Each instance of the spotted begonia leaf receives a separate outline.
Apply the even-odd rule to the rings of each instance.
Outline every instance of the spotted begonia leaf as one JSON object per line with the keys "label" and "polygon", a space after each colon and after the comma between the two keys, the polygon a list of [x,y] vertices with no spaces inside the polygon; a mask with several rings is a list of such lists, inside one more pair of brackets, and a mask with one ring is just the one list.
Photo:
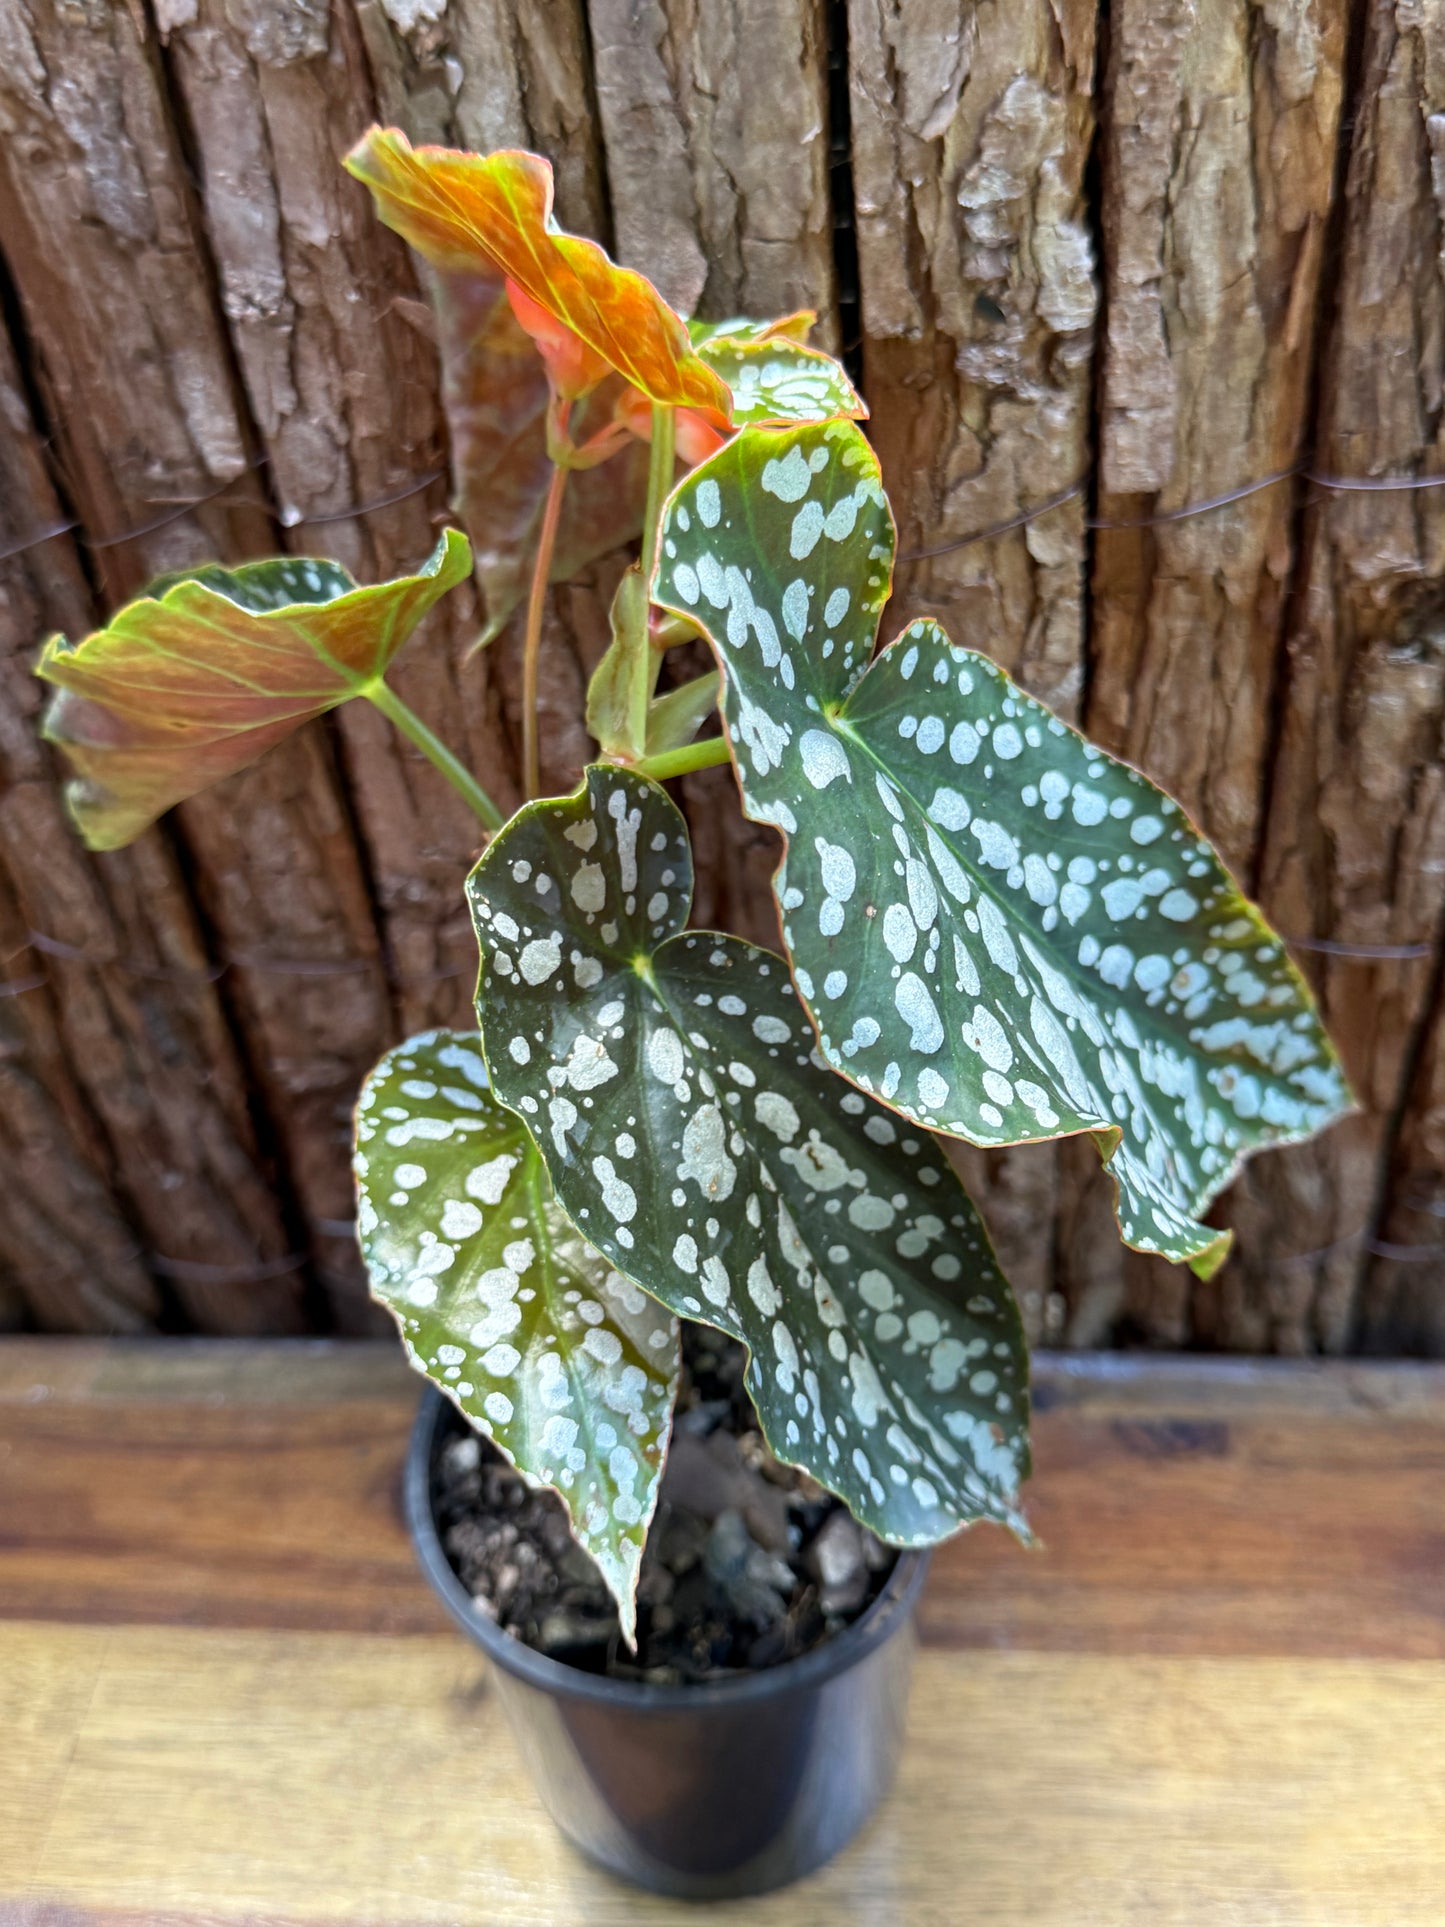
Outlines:
{"label": "spotted begonia leaf", "polygon": [[[812,315],[800,315],[776,324],[731,324],[731,329],[693,335],[701,358],[717,370],[729,387],[732,428],[864,417],[869,411],[839,363],[822,351],[805,346],[790,331],[795,323],[812,320]],[[676,410],[676,453],[688,467],[707,458],[724,442],[727,433],[692,409]],[[615,405],[616,416],[632,433],[650,440],[650,409],[643,395],[629,388]]]}
{"label": "spotted begonia leaf", "polygon": [[727,334],[704,342],[697,352],[727,382],[732,404],[731,418],[734,427],[866,418],[868,411],[841,365],[827,354],[782,336],[747,340]]}
{"label": "spotted begonia leaf", "polygon": [[700,352],[709,344],[726,339],[742,342],[755,342],[786,339],[805,345],[817,319],[816,311],[804,308],[786,316],[764,321],[754,321],[739,316],[710,322],[693,316],[687,323],[689,338]]}
{"label": "spotted begonia leaf", "polygon": [[858,1518],[895,1543],[929,1543],[982,1516],[1021,1527],[1016,1494],[1028,1467],[1026,1359],[1018,1314],[974,1210],[936,1147],[824,1068],[781,958],[728,936],[685,931],[693,876],[682,817],[659,786],[622,769],[593,766],[576,795],[526,806],[488,848],[468,884],[483,960],[477,1007],[496,1094],[525,1118],[567,1214],[613,1263],[671,1308],[727,1331],[749,1347],[746,1384],[772,1449],[838,1493]]}
{"label": "spotted begonia leaf", "polygon": [[686,480],[670,501],[653,596],[707,629],[724,674],[724,717],[749,817],[783,831],[787,850],[774,882],[793,971],[829,1064],[918,1123],[989,1146],[1092,1131],[1117,1185],[1121,1231],[1130,1244],[1210,1272],[1226,1253],[1228,1237],[1198,1220],[1250,1150],[1310,1135],[1348,1107],[1348,1089],[1307,989],[1281,944],[1174,802],[1030,699],[987,657],[955,647],[934,622],[917,622],[869,665],[879,618],[889,591],[895,534],[874,454],[851,423],[773,434],[743,433]]}
{"label": "spotted begonia leaf", "polygon": [[394,1315],[411,1359],[533,1483],[555,1487],[569,1510],[576,1538],[593,1557],[617,1600],[625,1636],[633,1639],[636,1579],[668,1442],[679,1357],[677,1321],[579,1235],[553,1199],[545,1170],[523,1124],[491,1095],[477,1036],[442,1030],[415,1036],[383,1057],[367,1079],[357,1108],[355,1166],[359,1237],[374,1296]]}
{"label": "spotted begonia leaf", "polygon": [[72,813],[89,847],[110,850],[130,841],[173,804],[248,765],[306,721],[351,698],[380,677],[437,599],[469,574],[470,556],[466,539],[450,529],[417,573],[362,589],[335,563],[291,558],[272,559],[229,570],[206,567],[122,608],[104,629],[73,645],[59,636],[47,641],[36,674],[58,688],[45,713],[44,734],[64,750],[77,775],[66,791]]}

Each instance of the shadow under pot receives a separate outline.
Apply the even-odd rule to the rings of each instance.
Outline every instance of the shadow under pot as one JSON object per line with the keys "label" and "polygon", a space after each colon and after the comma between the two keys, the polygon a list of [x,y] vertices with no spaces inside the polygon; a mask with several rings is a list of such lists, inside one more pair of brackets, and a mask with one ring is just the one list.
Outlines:
{"label": "shadow under pot", "polygon": [[678,1686],[619,1680],[565,1665],[510,1636],[479,1609],[453,1569],[438,1534],[432,1506],[433,1458],[453,1421],[448,1401],[428,1387],[414,1428],[405,1476],[406,1515],[422,1571],[456,1622],[493,1662],[497,1692],[545,1806],[564,1835],[589,1858],[636,1885],[685,1898],[724,1898],[772,1890],[813,1871],[839,1852],[870,1816],[893,1782],[901,1749],[915,1635],[914,1616],[928,1555],[902,1552],[882,1588],[857,1620],[810,1651],[766,1670]]}

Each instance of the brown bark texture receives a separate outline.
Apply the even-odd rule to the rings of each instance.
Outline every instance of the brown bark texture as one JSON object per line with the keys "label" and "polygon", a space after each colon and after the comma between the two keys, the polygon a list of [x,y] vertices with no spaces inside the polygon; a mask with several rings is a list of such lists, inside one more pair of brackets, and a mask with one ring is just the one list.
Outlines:
{"label": "brown bark texture", "polygon": [[[956,640],[994,656],[1034,694],[1076,719],[1085,673],[1085,545],[1081,497],[988,539],[945,545],[1013,521],[1086,471],[1097,280],[1084,180],[1095,130],[1096,11],[1090,0],[959,7],[948,0],[851,0],[848,10],[853,181],[856,206],[865,390],[899,528],[900,557],[885,635],[924,612],[939,617]],[[955,1161],[987,1217],[1033,1336],[1058,1331],[1055,1238],[1062,1153],[1048,1145],[984,1154],[958,1146]]]}
{"label": "brown bark texture", "polygon": [[[1243,1259],[1220,1284],[1231,1316],[1272,1347],[1344,1349],[1368,1334],[1377,1347],[1413,1339],[1411,1313],[1392,1336],[1380,1319],[1401,1267],[1369,1250],[1380,1220],[1405,1242],[1429,1244],[1423,1220],[1407,1237],[1399,1219],[1428,1178],[1414,1163],[1429,1138],[1434,1103],[1429,1048],[1421,1059],[1445,893],[1445,656],[1440,635],[1440,579],[1445,563],[1445,497],[1425,491],[1331,493],[1305,516],[1297,617],[1290,631],[1281,731],[1260,858],[1260,893],[1283,930],[1328,942],[1402,949],[1373,961],[1316,952],[1311,969],[1361,1103],[1360,1115],[1314,1144],[1257,1165],[1237,1196]],[[1342,207],[1338,300],[1322,369],[1317,461],[1326,472],[1364,478],[1439,473],[1442,466],[1442,255],[1445,8],[1373,3],[1364,26],[1358,108]],[[1439,1256],[1411,1268],[1410,1299],[1445,1283]]]}
{"label": "brown bark texture", "polygon": [[835,311],[823,9],[818,0],[589,0],[591,40],[618,259],[647,273],[680,311],[718,320],[733,315],[781,315],[804,307],[818,311],[824,345],[834,345]]}
{"label": "brown bark texture", "polygon": [[[1271,10],[1244,0],[1125,0],[1111,11],[1100,90],[1099,219],[1103,245],[1104,313],[1094,374],[1097,430],[1085,724],[1094,739],[1143,768],[1179,798],[1242,879],[1252,880],[1274,742],[1273,696],[1280,667],[1302,487],[1292,476],[1200,515],[1176,513],[1292,468],[1308,438],[1345,60],[1345,0],[1308,0]],[[1111,1328],[1178,1345],[1195,1335],[1196,1300],[1183,1273],[1126,1251],[1108,1237],[1109,1199],[1083,1146],[1063,1153],[1060,1272],[1071,1334],[1082,1340]]]}
{"label": "brown bark texture", "polygon": [[[46,632],[80,635],[157,572],[214,556],[325,552],[370,581],[418,564],[447,515],[446,439],[430,320],[410,260],[336,162],[373,118],[446,145],[535,147],[555,162],[558,217],[650,275],[685,313],[766,315],[808,305],[861,378],[900,529],[891,629],[925,611],[1181,797],[1300,951],[1343,1046],[1362,1109],[1321,1142],[1257,1161],[1221,1205],[1240,1250],[1210,1285],[1120,1249],[1096,1155],[1086,1143],[960,1155],[1038,1335],[1062,1342],[1445,1353],[1445,602],[1445,492],[1328,492],[1299,474],[1199,513],[1180,513],[1287,469],[1376,480],[1440,472],[1445,305],[1445,0],[911,0],[0,0],[0,551],[0,1328],[365,1331],[372,1324],[350,1230],[349,1107],[375,1053],[410,1028],[466,1021],[475,957],[460,890],[478,828],[436,774],[370,710],[347,708],[114,856],[88,857],[70,833],[28,663]],[[450,596],[398,666],[399,690],[507,806],[517,799],[521,624],[474,656],[475,606]],[[681,785],[699,860],[695,919],[775,942],[772,837],[741,821],[726,770]],[[551,596],[541,660],[545,780],[562,788],[587,759],[581,696],[603,647],[619,556]]]}

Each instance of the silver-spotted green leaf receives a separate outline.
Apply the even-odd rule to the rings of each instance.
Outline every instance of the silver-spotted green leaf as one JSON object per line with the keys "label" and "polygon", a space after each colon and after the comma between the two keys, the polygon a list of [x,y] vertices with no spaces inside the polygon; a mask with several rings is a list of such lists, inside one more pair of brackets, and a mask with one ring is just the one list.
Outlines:
{"label": "silver-spotted green leaf", "polygon": [[182,583],[197,583],[254,614],[262,614],[297,605],[328,603],[358,588],[350,573],[338,563],[321,558],[268,557],[231,568],[210,562],[171,572],[149,581],[142,595],[157,600]]}
{"label": "silver-spotted green leaf", "polygon": [[726,333],[702,342],[696,351],[726,382],[732,398],[732,419],[735,426],[867,417],[867,408],[840,364],[827,354],[785,337],[744,338]]}
{"label": "silver-spotted green leaf", "polygon": [[851,423],[738,437],[679,486],[668,508],[654,598],[706,628],[724,672],[724,716],[749,817],[784,831],[787,854],[774,879],[794,974],[828,1063],[911,1119],[986,1146],[1092,1131],[1116,1180],[1121,1231],[1130,1244],[1211,1271],[1227,1252],[1227,1237],[1198,1220],[1249,1151],[1310,1135],[1347,1109],[1350,1094],[1307,989],[1283,947],[1179,808],[1143,776],[1100,751],[1024,693],[985,656],[955,647],[935,623],[918,622],[869,665],[880,614],[889,592],[895,533],[872,450]]}
{"label": "silver-spotted green leaf", "polygon": [[417,1035],[382,1058],[364,1085],[357,1112],[355,1165],[360,1240],[374,1295],[395,1317],[411,1360],[534,1482],[556,1488],[569,1510],[575,1532],[616,1597],[625,1636],[633,1638],[637,1573],[667,1445],[678,1369],[677,1322],[579,1235],[553,1199],[545,1171],[524,1126],[491,1095],[477,1036],[443,1030]]}
{"label": "silver-spotted green leaf", "polygon": [[686,324],[691,343],[700,353],[705,346],[727,339],[748,342],[782,339],[788,339],[805,345],[818,317],[815,310],[797,310],[785,316],[757,322],[739,316],[710,322],[693,316]]}
{"label": "silver-spotted green leaf", "polygon": [[526,1118],[566,1212],[610,1260],[668,1306],[741,1338],[751,1353],[746,1382],[772,1449],[838,1493],[860,1519],[896,1543],[929,1543],[981,1516],[1016,1525],[1018,1484],[1028,1469],[1026,1360],[1018,1314],[976,1214],[936,1146],[826,1070],[781,958],[728,936],[684,931],[693,878],[683,819],[660,787],[634,774],[594,765],[575,796],[527,805],[491,843],[467,886],[483,955],[479,1000],[483,1045],[498,1097]]}

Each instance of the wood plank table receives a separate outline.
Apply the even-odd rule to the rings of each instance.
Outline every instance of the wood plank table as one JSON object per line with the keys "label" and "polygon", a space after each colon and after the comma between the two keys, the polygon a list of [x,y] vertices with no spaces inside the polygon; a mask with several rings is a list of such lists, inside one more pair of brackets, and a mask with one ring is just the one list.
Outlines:
{"label": "wood plank table", "polygon": [[[1090,1359],[1041,1361],[1031,1510],[1045,1549],[1026,1554],[994,1532],[963,1536],[940,1554],[927,1591],[905,1769],[886,1810],[835,1864],[784,1895],[713,1910],[752,1927],[1141,1927],[1225,1923],[1233,1927],[1440,1927],[1445,1918],[1445,1368]],[[414,1571],[399,1513],[399,1470],[417,1387],[387,1346],[11,1340],[0,1345],[0,1920],[7,1927],[504,1927],[697,1921],[700,1910],[639,1895],[588,1869],[553,1833],[524,1778],[477,1652],[452,1631]]]}

